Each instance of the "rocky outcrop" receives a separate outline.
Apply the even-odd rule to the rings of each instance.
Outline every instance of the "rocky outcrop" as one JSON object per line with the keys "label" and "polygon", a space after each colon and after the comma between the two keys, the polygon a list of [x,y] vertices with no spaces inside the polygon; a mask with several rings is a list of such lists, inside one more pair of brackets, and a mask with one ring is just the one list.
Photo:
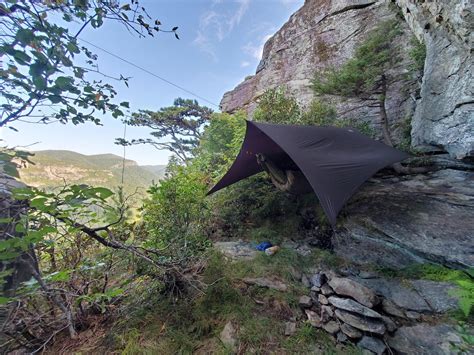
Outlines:
{"label": "rocky outcrop", "polygon": [[474,173],[447,169],[424,175],[371,179],[349,202],[340,218],[340,224],[333,238],[333,245],[335,253],[356,263],[368,263],[395,268],[401,268],[417,262],[437,262],[448,266],[465,269],[474,267],[474,230],[471,225],[474,215]]}
{"label": "rocky outcrop", "polygon": [[408,24],[419,40],[426,44],[427,54],[420,97],[417,102],[415,113],[412,123],[412,139],[415,147],[427,150],[433,150],[433,146],[446,150],[454,157],[461,158],[474,155],[474,89],[473,85],[474,75],[474,62],[472,58],[472,53],[474,33],[474,6],[471,0],[442,0],[426,1],[396,0]]}
{"label": "rocky outcrop", "polygon": [[[255,75],[248,78],[233,90],[224,94],[221,104],[222,111],[232,112],[242,108],[252,113],[260,96],[269,88],[284,87],[303,107],[307,107],[314,97],[311,81],[315,73],[329,67],[338,66],[348,60],[369,32],[381,21],[395,18],[396,13],[388,1],[361,0],[353,1],[307,0],[302,8],[292,15],[287,23],[265,44],[262,58]],[[400,65],[391,72],[397,81],[389,89],[387,104],[392,126],[396,130],[396,122],[412,114],[414,110],[414,103],[409,94],[417,90],[418,84],[416,80],[407,79],[408,55],[402,50]],[[371,102],[332,96],[325,98],[335,105],[341,118],[352,118],[370,123],[379,132],[378,107],[372,107]],[[404,36],[401,36],[397,45],[402,48],[407,48],[411,45],[405,41],[412,35],[407,25],[402,25]]]}
{"label": "rocky outcrop", "polygon": [[[458,159],[474,155],[474,93],[472,84],[473,66],[472,54],[473,21],[472,2],[451,0],[418,1],[408,0],[306,0],[304,6],[289,18],[287,23],[265,44],[262,58],[255,75],[248,77],[234,89],[226,93],[221,102],[222,111],[229,112],[244,109],[252,113],[260,96],[269,88],[284,87],[304,106],[308,106],[314,96],[311,87],[311,81],[315,73],[332,66],[339,66],[351,57],[357,47],[365,38],[368,32],[380,22],[398,16],[403,16],[406,21],[401,20],[403,33],[397,40],[396,46],[400,49],[400,61],[390,72],[396,83],[390,86],[386,104],[390,122],[396,140],[401,137],[400,122],[412,117],[412,141],[416,148],[426,150],[445,150]],[[350,118],[369,123],[380,134],[378,109],[366,101],[331,96],[324,98],[335,104],[340,118]],[[420,95],[420,85],[415,75],[409,73],[409,60],[410,39],[415,36],[426,44],[427,53]]]}
{"label": "rocky outcrop", "polygon": [[[315,327],[322,329],[333,336],[340,342],[354,342],[359,347],[376,354],[415,354],[447,354],[451,353],[449,344],[458,346],[462,345],[462,340],[450,324],[440,324],[440,314],[457,309],[455,298],[451,295],[454,286],[446,283],[423,280],[407,280],[387,279],[374,275],[369,279],[365,279],[357,275],[365,276],[363,272],[354,272],[355,276],[343,277],[327,271],[320,270],[315,274],[327,273],[328,281],[319,288],[312,287],[310,292],[313,304],[300,304],[310,324]],[[372,304],[368,307],[360,302],[360,289],[366,294],[377,295],[382,301],[377,304]],[[328,305],[318,302],[322,286],[330,287],[335,295],[328,297]],[[339,285],[351,285],[351,287],[339,287]],[[435,306],[430,305],[434,300]],[[394,308],[398,312],[391,312]]]}

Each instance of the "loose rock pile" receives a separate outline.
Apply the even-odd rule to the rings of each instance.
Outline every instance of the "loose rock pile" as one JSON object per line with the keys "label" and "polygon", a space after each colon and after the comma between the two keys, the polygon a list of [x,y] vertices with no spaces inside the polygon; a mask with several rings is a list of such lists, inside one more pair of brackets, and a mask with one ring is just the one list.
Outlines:
{"label": "loose rock pile", "polygon": [[[299,304],[305,313],[310,324],[325,331],[334,336],[337,341],[342,343],[351,342],[356,343],[358,347],[362,348],[376,354],[383,354],[387,352],[389,347],[396,351],[398,344],[406,339],[400,339],[399,333],[401,334],[414,325],[418,326],[418,321],[429,320],[435,310],[428,307],[419,307],[422,313],[400,307],[388,297],[384,296],[380,290],[375,290],[363,284],[365,280],[352,277],[341,277],[330,271],[326,272],[319,271],[308,278],[311,293],[300,297]],[[399,328],[404,331],[397,332]]]}

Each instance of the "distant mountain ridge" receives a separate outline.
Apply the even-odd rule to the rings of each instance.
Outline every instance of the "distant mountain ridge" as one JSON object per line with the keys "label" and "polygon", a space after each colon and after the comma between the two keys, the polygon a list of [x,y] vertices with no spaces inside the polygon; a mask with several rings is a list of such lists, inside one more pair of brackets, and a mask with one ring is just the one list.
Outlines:
{"label": "distant mountain ridge", "polygon": [[[123,165],[123,158],[113,154],[108,154],[86,155],[71,151],[63,150],[44,150],[35,152],[31,159],[34,164],[29,164],[24,168],[20,170],[20,177],[22,181],[31,186],[50,189],[61,186],[66,182],[70,184],[87,184],[97,186],[102,186],[113,189],[121,185]],[[127,193],[132,193],[137,189],[144,191],[148,187],[154,182],[158,182],[164,175],[166,167],[165,165],[149,165],[141,166],[132,160],[126,159],[124,173],[124,188]]]}

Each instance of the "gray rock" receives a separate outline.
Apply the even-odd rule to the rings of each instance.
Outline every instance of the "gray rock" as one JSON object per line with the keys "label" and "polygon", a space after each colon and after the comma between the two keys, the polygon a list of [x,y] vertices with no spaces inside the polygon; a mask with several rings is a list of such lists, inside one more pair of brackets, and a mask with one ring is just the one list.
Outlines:
{"label": "gray rock", "polygon": [[310,288],[311,286],[310,282],[308,278],[305,274],[303,274],[301,280],[302,284],[306,287]]}
{"label": "gray rock", "polygon": [[289,336],[293,335],[296,331],[296,323],[294,322],[286,322],[285,325],[285,333],[284,331],[285,336]]}
{"label": "gray rock", "polygon": [[322,307],[321,305],[321,315],[320,320],[321,318],[322,322],[327,322],[332,318],[334,317],[334,313],[333,309],[329,306],[327,306],[323,305]]}
{"label": "gray rock", "polygon": [[350,279],[346,278],[332,278],[328,283],[334,291],[336,293],[339,295],[348,296],[353,298],[363,305],[369,307],[373,307],[379,303],[379,300],[376,296],[374,292],[367,287]]}
{"label": "gray rock", "polygon": [[361,338],[363,334],[362,333],[361,331],[349,325],[350,324],[343,323],[341,326],[341,331],[350,338],[355,339]]}
{"label": "gray rock", "polygon": [[258,286],[277,290],[278,291],[282,291],[284,292],[288,290],[288,286],[286,284],[279,280],[275,278],[266,278],[262,277],[260,278],[244,278],[243,280],[246,284]]}
{"label": "gray rock", "polygon": [[435,262],[463,269],[474,267],[474,231],[470,222],[474,215],[474,172],[445,169],[430,174],[405,176],[387,179],[372,179],[363,185],[345,207],[347,217],[332,239],[335,254],[359,264],[372,264],[399,269],[417,263]]}
{"label": "gray rock", "polygon": [[324,273],[318,272],[311,277],[310,280],[311,285],[316,287],[320,288],[326,283],[327,279],[326,275]]}
{"label": "gray rock", "polygon": [[339,331],[336,336],[336,340],[340,343],[344,343],[348,341],[348,337],[341,331]]}
{"label": "gray rock", "polygon": [[431,309],[425,299],[419,295],[416,291],[406,286],[396,279],[391,280],[385,279],[357,279],[357,281],[373,290],[377,295],[381,295],[394,303],[399,307],[409,310],[420,312],[430,312]]}
{"label": "gray rock", "polygon": [[379,276],[376,273],[368,271],[360,271],[357,276],[360,278],[365,279],[369,279],[376,278]]}
{"label": "gray rock", "polygon": [[395,322],[390,318],[386,316],[382,316],[382,319],[386,327],[388,332],[393,332],[398,328]]}
{"label": "gray rock", "polygon": [[221,332],[219,337],[223,344],[227,347],[232,351],[236,351],[237,349],[237,341],[238,343],[237,334],[237,330],[231,321],[228,321]]}
{"label": "gray rock", "polygon": [[327,284],[324,284],[321,288],[321,293],[326,296],[330,295],[334,293],[332,288],[326,283]]}
{"label": "gray rock", "polygon": [[318,299],[319,303],[323,305],[327,305],[328,304],[328,300],[327,297],[321,294],[319,296],[318,294]]}
{"label": "gray rock", "polygon": [[453,354],[452,344],[461,344],[462,340],[461,339],[452,326],[444,324],[434,326],[426,324],[420,324],[412,327],[402,327],[397,330],[393,336],[388,338],[388,343],[390,347],[398,353],[407,354],[435,355]]}
{"label": "gray rock", "polygon": [[303,308],[310,308],[312,304],[312,299],[308,296],[304,295],[299,298],[299,306]]}
{"label": "gray rock", "polygon": [[258,252],[250,243],[242,241],[227,241],[225,242],[215,242],[214,247],[227,257],[236,260],[250,260],[254,258],[258,255]]}
{"label": "gray rock", "polygon": [[320,328],[322,324],[320,317],[317,313],[311,310],[307,309],[306,308],[305,312],[307,316],[309,322],[312,326]]}
{"label": "gray rock", "polygon": [[411,282],[414,288],[425,300],[429,305],[434,312],[439,313],[444,313],[448,311],[458,309],[458,298],[451,293],[457,288],[454,285],[446,282],[438,282],[426,280],[416,280]]}
{"label": "gray rock", "polygon": [[466,1],[444,0],[435,0],[427,2],[413,2],[409,0],[397,0],[406,21],[419,40],[426,44],[426,56],[423,80],[420,95],[412,122],[412,143],[417,149],[435,150],[439,147],[444,147],[453,157],[460,158],[474,154],[474,104],[472,87],[474,62],[472,58],[473,37],[472,33],[473,13],[472,2]]}
{"label": "gray rock", "polygon": [[339,324],[335,321],[330,321],[322,325],[322,327],[324,330],[332,335],[335,335],[340,329]]}
{"label": "gray rock", "polygon": [[358,347],[369,350],[378,355],[382,355],[386,349],[386,346],[383,341],[377,338],[372,337],[368,336],[363,336],[361,340],[357,343]]}
{"label": "gray rock", "polygon": [[385,334],[386,328],[382,320],[367,317],[363,317],[343,310],[336,309],[335,313],[337,318],[346,323],[358,329],[369,332],[379,334]]}
{"label": "gray rock", "polygon": [[401,318],[407,318],[403,309],[399,307],[391,301],[387,299],[383,299],[382,302],[382,309],[387,313],[390,315]]}
{"label": "gray rock", "polygon": [[417,312],[411,311],[406,311],[405,314],[407,319],[416,320],[420,320],[421,318],[421,314]]}
{"label": "gray rock", "polygon": [[376,312],[371,309],[366,307],[351,299],[336,297],[337,296],[332,296],[328,298],[329,303],[337,308],[345,310],[352,312],[357,313],[364,316],[382,319],[382,315]]}

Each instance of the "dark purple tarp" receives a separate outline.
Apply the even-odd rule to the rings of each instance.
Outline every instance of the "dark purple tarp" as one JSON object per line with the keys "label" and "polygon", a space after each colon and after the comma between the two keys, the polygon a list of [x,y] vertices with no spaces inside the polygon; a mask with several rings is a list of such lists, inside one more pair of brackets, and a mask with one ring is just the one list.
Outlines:
{"label": "dark purple tarp", "polygon": [[335,225],[337,215],[345,203],[364,182],[379,170],[386,166],[407,159],[409,155],[359,133],[356,129],[329,127],[269,124],[247,121],[246,135],[239,154],[227,173],[222,178],[207,194],[213,193],[223,188],[264,170],[257,162],[255,154],[260,152],[283,169],[300,169],[310,184],[318,198],[331,224]]}

